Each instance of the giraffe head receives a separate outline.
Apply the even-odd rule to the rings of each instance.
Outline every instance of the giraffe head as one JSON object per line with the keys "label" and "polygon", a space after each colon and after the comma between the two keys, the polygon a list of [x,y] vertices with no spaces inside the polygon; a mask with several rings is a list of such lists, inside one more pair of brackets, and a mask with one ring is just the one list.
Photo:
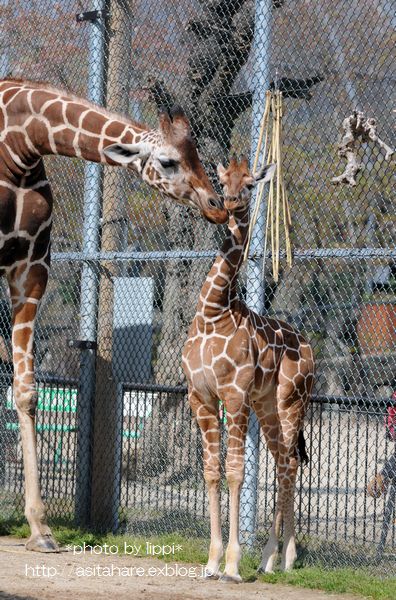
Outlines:
{"label": "giraffe head", "polygon": [[108,145],[104,150],[105,155],[116,163],[122,164],[134,169],[138,168],[145,181],[179,203],[199,210],[208,221],[215,223],[224,223],[227,219],[227,214],[222,201],[216,193],[206,174],[198,155],[195,143],[192,136],[189,121],[180,106],[174,106],[169,113],[165,110],[160,112],[158,130],[142,132],[133,144],[119,143]]}
{"label": "giraffe head", "polygon": [[248,159],[244,157],[239,161],[233,156],[227,168],[220,163],[217,167],[218,176],[224,192],[224,205],[228,212],[232,213],[238,210],[245,209],[249,203],[252,189],[257,185],[268,181],[272,179],[276,168],[276,164],[264,165],[258,171],[252,175],[249,169]]}

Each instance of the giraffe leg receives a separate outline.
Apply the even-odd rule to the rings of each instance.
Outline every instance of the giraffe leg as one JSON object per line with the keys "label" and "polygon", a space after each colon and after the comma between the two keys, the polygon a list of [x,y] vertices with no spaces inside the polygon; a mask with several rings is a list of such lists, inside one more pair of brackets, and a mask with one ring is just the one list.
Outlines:
{"label": "giraffe leg", "polygon": [[258,569],[259,573],[274,573],[274,565],[278,556],[279,542],[280,529],[282,522],[282,513],[278,504],[276,505],[275,516],[270,531],[270,535],[266,545],[265,546],[262,553],[262,559]]}
{"label": "giraffe leg", "polygon": [[291,377],[290,370],[288,378],[282,372],[279,379],[280,383],[278,390],[278,408],[281,430],[281,446],[279,450],[278,470],[279,488],[278,500],[282,508],[284,524],[284,539],[281,564],[281,569],[287,571],[292,569],[297,556],[295,537],[295,525],[294,502],[296,479],[299,462],[298,437],[303,424],[306,408],[310,398],[313,381],[312,371],[310,362],[301,361],[303,366],[301,371],[299,365],[295,365],[295,376]]}
{"label": "giraffe leg", "polygon": [[239,538],[239,528],[240,494],[244,478],[244,457],[245,443],[248,424],[249,410],[249,405],[245,398],[245,394],[240,394],[231,400],[227,399],[225,403],[227,412],[228,436],[228,443],[226,465],[226,475],[229,491],[229,504],[230,508],[229,521],[229,540],[226,552],[226,562],[224,572],[220,581],[228,582],[239,583],[243,580],[239,574],[239,564],[241,556],[241,552]]}
{"label": "giraffe leg", "polygon": [[309,399],[313,381],[312,372],[312,360],[300,361],[296,362],[285,355],[284,362],[281,366],[275,396],[267,404],[263,403],[257,412],[268,446],[274,457],[278,473],[278,495],[274,521],[272,525],[269,539],[264,549],[259,571],[272,572],[277,555],[280,527],[284,522],[284,542],[283,546],[281,568],[285,570],[291,570],[297,555],[296,551],[294,517],[294,500],[295,484],[298,465],[298,435],[303,423],[305,409]]}
{"label": "giraffe leg", "polygon": [[189,402],[201,431],[203,443],[204,478],[207,486],[209,501],[210,520],[211,536],[208,561],[205,570],[205,577],[216,579],[219,577],[219,572],[220,562],[223,556],[223,547],[221,529],[220,500],[219,490],[220,476],[220,432],[218,410],[218,403],[217,399],[208,399],[206,403],[195,392],[189,392]]}
{"label": "giraffe leg", "polygon": [[299,398],[287,409],[281,413],[282,445],[278,467],[279,493],[279,502],[282,506],[284,530],[283,535],[284,539],[282,552],[281,569],[287,571],[292,569],[297,556],[295,537],[295,525],[294,500],[297,474],[299,463],[298,440],[299,433],[303,423],[306,401]]}
{"label": "giraffe leg", "polygon": [[39,302],[45,290],[47,279],[47,270],[43,264],[36,264],[29,269],[17,269],[8,277],[10,286],[13,311],[12,344],[13,348],[14,378],[14,393],[21,434],[25,479],[25,514],[31,529],[31,535],[26,545],[27,550],[43,552],[55,552],[59,551],[58,547],[47,524],[44,504],[41,498],[37,458],[37,449],[35,429],[35,414],[37,402],[37,395],[34,376],[33,349],[33,342],[34,324]]}
{"label": "giraffe leg", "polygon": [[294,488],[298,462],[296,456],[286,456],[282,448],[280,451],[281,461],[278,465],[278,495],[274,519],[270,532],[269,540],[263,550],[261,563],[258,570],[260,572],[273,573],[278,553],[280,530],[282,523],[284,524],[284,538],[281,567],[282,570],[291,570],[297,556],[295,540],[294,519]]}
{"label": "giraffe leg", "polygon": [[281,569],[287,571],[292,569],[297,556],[295,537],[294,499],[296,477],[298,466],[298,459],[293,450],[293,455],[289,455],[286,459],[286,468],[282,467],[279,473],[279,501],[282,506],[283,511],[284,533],[284,538],[281,563]]}
{"label": "giraffe leg", "polygon": [[[278,497],[276,505],[275,513],[268,540],[262,552],[262,559],[257,572],[273,573],[275,564],[278,556],[280,530],[282,523],[283,516],[281,503],[279,501],[279,490],[278,493]],[[274,440],[272,436],[270,440],[266,434],[267,444],[274,457],[276,465],[278,461],[278,444]]]}
{"label": "giraffe leg", "polygon": [[[264,436],[266,440],[267,446],[274,458],[276,466],[278,464],[279,450],[280,429],[279,416],[278,416],[275,390],[254,403],[254,407]],[[262,559],[257,572],[274,573],[274,566],[278,556],[280,530],[282,523],[283,516],[278,496],[278,500],[276,506],[274,517],[270,531],[269,538],[262,552]]]}

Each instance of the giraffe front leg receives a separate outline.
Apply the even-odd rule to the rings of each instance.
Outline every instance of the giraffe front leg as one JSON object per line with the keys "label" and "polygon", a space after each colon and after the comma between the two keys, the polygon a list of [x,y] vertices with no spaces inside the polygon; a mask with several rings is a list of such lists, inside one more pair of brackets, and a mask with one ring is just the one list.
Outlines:
{"label": "giraffe front leg", "polygon": [[217,475],[213,468],[214,465],[208,465],[204,472],[204,476],[208,491],[209,500],[210,520],[211,535],[209,551],[208,561],[205,567],[205,578],[219,579],[219,574],[220,563],[224,553],[222,540],[221,529],[220,504],[219,487],[220,477],[220,473]]}
{"label": "giraffe front leg", "polygon": [[218,410],[218,403],[217,399],[208,401],[208,403],[204,403],[195,393],[189,392],[189,399],[190,405],[195,416],[202,435],[203,447],[204,478],[207,486],[209,501],[210,523],[211,536],[210,543],[208,560],[205,570],[205,578],[209,578],[218,579],[219,575],[220,562],[223,556],[223,547],[221,529],[220,500],[219,488],[220,478],[220,432]]}
{"label": "giraffe front leg", "polygon": [[44,504],[41,498],[37,458],[37,447],[35,429],[35,416],[37,401],[37,395],[34,376],[33,349],[33,343],[34,323],[39,301],[45,289],[47,278],[47,271],[43,266],[17,278],[16,275],[9,279],[13,309],[12,344],[13,348],[14,379],[14,396],[20,427],[23,455],[25,482],[25,514],[32,534],[26,544],[28,550],[43,552],[57,552],[59,549],[47,524]]}
{"label": "giraffe front leg", "polygon": [[231,400],[229,399],[225,401],[227,413],[228,437],[228,443],[226,465],[226,475],[229,491],[229,539],[226,552],[226,562],[221,581],[225,582],[238,583],[243,582],[239,572],[239,564],[241,557],[241,551],[239,539],[239,529],[240,495],[244,477],[244,455],[249,413],[249,406],[245,399],[245,395],[241,394]]}

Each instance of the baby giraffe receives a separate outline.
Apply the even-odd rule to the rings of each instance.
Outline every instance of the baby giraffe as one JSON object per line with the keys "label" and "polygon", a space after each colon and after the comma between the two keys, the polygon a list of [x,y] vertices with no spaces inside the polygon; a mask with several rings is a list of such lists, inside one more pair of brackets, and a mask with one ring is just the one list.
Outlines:
{"label": "baby giraffe", "polygon": [[[257,174],[250,175],[247,158],[237,161],[234,157],[227,168],[219,164],[218,173],[224,192],[224,203],[228,213],[228,234],[202,287],[196,313],[183,352],[183,366],[188,382],[189,403],[202,433],[204,472],[209,498],[211,537],[206,576],[240,583],[239,564],[241,553],[239,539],[239,525],[240,493],[244,477],[244,450],[250,407],[256,412],[264,436],[277,465],[278,495],[275,515],[268,542],[263,551],[259,571],[272,572],[277,554],[280,529],[283,520],[284,534],[282,569],[291,569],[296,558],[294,522],[294,493],[296,476],[299,460],[307,460],[304,438],[302,430],[305,410],[309,401],[313,382],[314,363],[311,347],[301,334],[285,322],[259,315],[251,310],[239,299],[236,289],[238,271],[242,263],[248,233],[250,190],[259,183],[269,181],[274,175],[276,165],[267,165]],[[226,475],[230,497],[229,534],[224,573],[220,574],[219,567],[223,554],[219,493],[220,471],[220,442],[219,399],[225,404],[227,418],[228,442],[226,462]]]}

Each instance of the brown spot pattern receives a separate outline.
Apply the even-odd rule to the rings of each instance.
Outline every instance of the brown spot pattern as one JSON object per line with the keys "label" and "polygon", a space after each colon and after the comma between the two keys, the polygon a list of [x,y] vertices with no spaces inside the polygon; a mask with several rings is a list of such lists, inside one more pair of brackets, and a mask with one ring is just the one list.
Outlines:
{"label": "brown spot pattern", "polygon": [[[229,216],[229,233],[202,287],[197,310],[183,353],[183,367],[188,381],[189,399],[202,434],[204,457],[204,474],[208,487],[212,528],[211,543],[207,568],[214,573],[218,571],[222,553],[219,513],[220,448],[218,442],[220,434],[219,418],[208,418],[221,399],[226,409],[228,428],[228,442],[226,468],[230,497],[230,531],[225,570],[227,575],[237,580],[240,551],[238,535],[239,496],[244,474],[244,449],[250,406],[256,413],[264,436],[277,464],[278,476],[278,500],[269,541],[263,551],[262,567],[271,571],[277,551],[280,523],[284,523],[284,545],[282,561],[284,568],[291,568],[295,559],[293,495],[298,464],[298,437],[303,425],[304,414],[311,395],[314,367],[312,350],[302,335],[285,322],[258,315],[237,298],[235,283],[242,261],[249,223],[248,210],[235,209]],[[221,177],[222,184],[236,199],[235,208],[247,181],[253,181],[246,160],[239,162],[233,159]]]}

